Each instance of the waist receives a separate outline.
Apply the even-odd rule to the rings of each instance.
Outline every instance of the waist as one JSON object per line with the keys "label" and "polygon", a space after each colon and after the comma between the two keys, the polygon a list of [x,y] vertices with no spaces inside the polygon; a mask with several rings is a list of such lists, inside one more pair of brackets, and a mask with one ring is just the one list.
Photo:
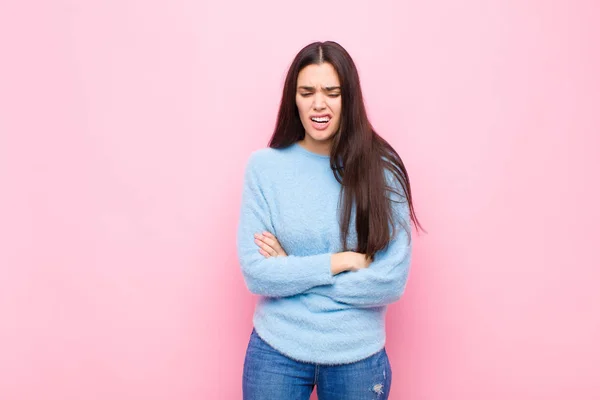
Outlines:
{"label": "waist", "polygon": [[322,296],[306,294],[282,298],[260,298],[255,310],[253,320],[255,329],[262,338],[273,347],[289,357],[300,361],[327,364],[340,364],[354,362],[367,357],[382,349],[385,344],[385,316],[387,307],[365,308],[355,308],[341,303],[322,301]]}

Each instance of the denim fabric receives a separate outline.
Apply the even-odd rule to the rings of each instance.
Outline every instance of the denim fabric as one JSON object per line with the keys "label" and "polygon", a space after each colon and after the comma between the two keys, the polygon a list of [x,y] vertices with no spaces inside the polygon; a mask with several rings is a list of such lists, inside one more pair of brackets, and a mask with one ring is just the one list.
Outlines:
{"label": "denim fabric", "polygon": [[385,348],[362,360],[350,364],[330,365],[299,362],[288,357],[273,348],[258,336],[253,328],[250,338],[244,363],[243,376],[243,400],[308,400],[316,384],[318,400],[365,400],[370,399],[388,400],[392,378],[391,366]]}

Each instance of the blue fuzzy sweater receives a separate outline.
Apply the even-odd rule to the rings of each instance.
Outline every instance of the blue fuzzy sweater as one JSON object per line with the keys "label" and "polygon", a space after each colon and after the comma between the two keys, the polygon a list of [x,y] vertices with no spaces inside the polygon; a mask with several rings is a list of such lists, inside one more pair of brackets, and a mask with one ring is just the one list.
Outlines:
{"label": "blue fuzzy sweater", "polygon": [[[312,153],[296,143],[284,149],[265,148],[252,153],[246,166],[240,218],[237,234],[237,250],[242,273],[248,289],[259,296],[253,318],[254,327],[260,337],[280,352],[298,361],[325,364],[338,364],[354,362],[370,356],[385,346],[385,316],[387,305],[398,300],[405,289],[411,257],[411,246],[406,233],[400,224],[402,219],[410,226],[407,202],[392,202],[397,224],[397,234],[386,248],[376,253],[374,260],[368,269],[345,272],[331,276],[331,254],[343,251],[338,216],[341,185],[336,180],[330,167],[329,157]],[[253,234],[268,231],[276,236],[288,256],[265,258],[259,253]],[[349,249],[357,244],[353,210],[348,241]]]}

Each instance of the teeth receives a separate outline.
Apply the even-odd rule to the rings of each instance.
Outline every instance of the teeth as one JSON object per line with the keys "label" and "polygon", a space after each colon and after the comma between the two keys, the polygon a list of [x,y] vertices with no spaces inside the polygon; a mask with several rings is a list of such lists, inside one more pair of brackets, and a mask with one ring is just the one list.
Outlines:
{"label": "teeth", "polygon": [[327,122],[329,121],[329,117],[314,117],[310,119],[314,120],[312,121],[319,122]]}

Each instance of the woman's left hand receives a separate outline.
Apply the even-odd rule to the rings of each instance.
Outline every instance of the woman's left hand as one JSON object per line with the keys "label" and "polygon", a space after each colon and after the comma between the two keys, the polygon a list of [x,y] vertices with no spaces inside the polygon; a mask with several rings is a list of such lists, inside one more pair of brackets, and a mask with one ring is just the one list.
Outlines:
{"label": "woman's left hand", "polygon": [[276,237],[269,232],[265,232],[259,233],[254,234],[255,242],[259,247],[259,251],[265,258],[283,256],[288,256],[284,250],[279,243]]}

